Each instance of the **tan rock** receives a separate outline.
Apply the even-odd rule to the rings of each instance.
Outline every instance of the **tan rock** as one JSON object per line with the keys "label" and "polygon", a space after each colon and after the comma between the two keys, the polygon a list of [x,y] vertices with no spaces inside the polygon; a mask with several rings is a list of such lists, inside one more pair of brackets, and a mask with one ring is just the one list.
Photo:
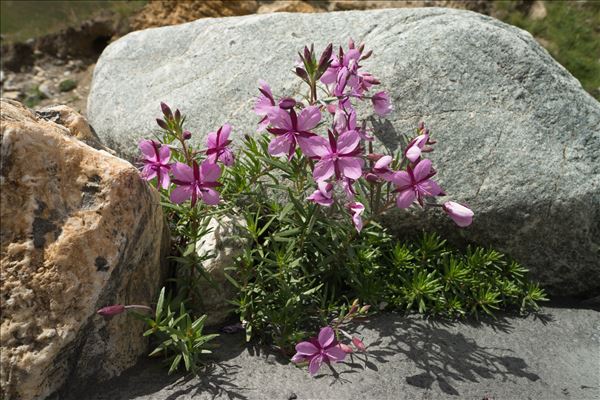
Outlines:
{"label": "tan rock", "polygon": [[2,262],[0,336],[1,342],[0,371],[1,397],[13,400],[43,399],[62,388],[82,384],[91,379],[97,382],[118,374],[135,362],[138,356],[146,351],[146,341],[142,338],[143,324],[124,313],[106,321],[95,313],[98,308],[111,304],[149,304],[155,299],[161,280],[161,248],[164,226],[158,195],[140,176],[132,165],[104,151],[95,150],[72,136],[66,127],[39,118],[17,102],[2,100],[1,105],[0,131],[1,147],[0,201],[1,205],[0,257]]}
{"label": "tan rock", "polygon": [[265,3],[260,5],[257,11],[258,15],[259,14],[278,12],[293,12],[308,13],[323,12],[326,10],[317,7],[310,3],[302,0],[276,0],[276,1]]}

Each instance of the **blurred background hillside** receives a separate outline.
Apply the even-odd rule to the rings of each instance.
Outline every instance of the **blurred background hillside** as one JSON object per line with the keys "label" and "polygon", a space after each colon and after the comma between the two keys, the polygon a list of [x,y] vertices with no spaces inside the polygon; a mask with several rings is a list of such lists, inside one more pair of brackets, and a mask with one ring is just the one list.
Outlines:
{"label": "blurred background hillside", "polygon": [[408,7],[447,7],[465,9],[489,15],[529,31],[550,54],[576,77],[591,95],[600,101],[600,1],[546,1],[534,0],[498,1],[472,0],[468,1],[448,0],[407,1],[343,0],[196,0],[178,1],[20,1],[2,0],[0,18],[2,53],[2,96],[19,100],[32,107],[58,102],[68,104],[84,113],[88,90],[95,61],[108,43],[133,30],[187,22],[200,18],[275,12],[323,12],[362,9]]}

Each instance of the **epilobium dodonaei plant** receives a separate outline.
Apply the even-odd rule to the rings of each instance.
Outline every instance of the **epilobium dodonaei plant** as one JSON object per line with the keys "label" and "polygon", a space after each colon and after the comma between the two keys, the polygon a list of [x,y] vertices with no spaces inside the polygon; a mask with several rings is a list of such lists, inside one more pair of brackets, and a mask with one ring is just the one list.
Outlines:
{"label": "epilobium dodonaei plant", "polygon": [[[201,335],[204,317],[194,318],[195,311],[177,304],[194,304],[203,297],[197,286],[198,280],[207,278],[202,265],[206,256],[197,254],[196,246],[207,231],[207,221],[227,213],[242,229],[247,244],[226,276],[238,292],[232,303],[248,339],[256,338],[279,348],[297,363],[308,363],[312,375],[325,363],[342,361],[348,353],[367,351],[364,343],[346,327],[353,319],[365,317],[371,304],[454,317],[476,315],[514,306],[526,309],[537,306],[535,302],[546,299],[543,290],[525,281],[525,269],[492,250],[469,248],[465,254],[451,249],[437,235],[426,235],[416,244],[396,242],[380,223],[380,217],[390,209],[416,207],[445,212],[460,228],[471,225],[474,213],[466,206],[452,201],[437,202],[445,193],[435,180],[436,171],[426,157],[436,143],[430,130],[421,122],[406,147],[396,154],[383,154],[373,151],[376,134],[359,115],[360,103],[368,105],[382,118],[393,110],[389,94],[374,89],[381,83],[363,68],[363,62],[373,54],[350,41],[348,49],[339,48],[335,55],[330,44],[318,58],[312,46],[301,53],[294,73],[307,85],[302,96],[275,96],[267,83],[261,80],[253,111],[260,116],[257,135],[246,135],[236,155],[230,146],[231,125],[226,124],[208,135],[204,147],[197,149],[190,142],[192,133],[184,129],[185,116],[161,102],[163,118],[156,120],[162,132],[155,140],[142,140],[139,144],[143,157],[142,175],[160,190],[174,239],[173,258],[177,265],[173,309],[181,308],[178,317],[169,310],[154,320],[146,319],[151,333],[172,333],[158,348],[171,354],[173,370],[183,360],[187,369],[194,368],[205,342],[212,338]],[[190,336],[203,343],[196,348],[187,338],[177,342],[170,329],[181,322],[191,330]]]}

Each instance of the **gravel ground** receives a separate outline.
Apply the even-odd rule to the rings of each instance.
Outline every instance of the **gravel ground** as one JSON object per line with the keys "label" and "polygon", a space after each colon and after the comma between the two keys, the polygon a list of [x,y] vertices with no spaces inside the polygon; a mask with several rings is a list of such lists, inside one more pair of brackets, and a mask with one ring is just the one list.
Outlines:
{"label": "gravel ground", "polygon": [[142,399],[146,400],[205,399],[477,399],[493,400],[511,399],[572,399],[583,400],[600,398],[600,311],[560,308],[543,308],[541,314],[521,318],[507,317],[479,324],[451,323],[424,320],[416,316],[407,317],[390,313],[382,314],[357,327],[369,349],[368,356],[356,356],[330,368],[324,366],[316,377],[311,378],[305,369],[298,368],[279,355],[262,348],[244,346],[242,335],[221,335],[219,348],[215,351],[213,364],[199,376],[167,375],[160,362],[143,360],[135,367],[109,382],[86,388],[71,398],[99,400]]}

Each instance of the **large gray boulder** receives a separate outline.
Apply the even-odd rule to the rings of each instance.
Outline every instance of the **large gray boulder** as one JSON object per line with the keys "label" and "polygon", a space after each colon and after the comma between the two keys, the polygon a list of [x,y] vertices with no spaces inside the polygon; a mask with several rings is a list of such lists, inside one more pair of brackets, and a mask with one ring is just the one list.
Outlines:
{"label": "large gray boulder", "polygon": [[413,232],[415,228],[438,229],[454,238],[496,247],[523,263],[555,295],[590,297],[600,291],[600,104],[584,91],[579,83],[524,31],[479,14],[456,10],[429,8],[346,12],[315,15],[283,14],[200,20],[192,23],[131,33],[107,47],[97,64],[88,105],[88,117],[102,140],[121,154],[133,157],[139,137],[150,137],[163,100],[187,113],[189,126],[197,141],[225,122],[233,124],[236,138],[254,132],[258,118],[251,112],[258,78],[267,79],[276,94],[291,93],[301,87],[290,71],[299,49],[308,42],[321,49],[329,42],[345,44],[349,37],[366,42],[376,55],[365,62],[365,68],[379,78],[396,103],[388,122],[375,118],[370,119],[384,145],[393,151],[404,142],[403,135],[412,133],[419,120],[426,120],[439,143],[431,156],[438,171],[439,182],[456,200],[468,203],[477,213],[473,226],[460,231],[438,213],[393,215],[392,226],[396,231]]}

